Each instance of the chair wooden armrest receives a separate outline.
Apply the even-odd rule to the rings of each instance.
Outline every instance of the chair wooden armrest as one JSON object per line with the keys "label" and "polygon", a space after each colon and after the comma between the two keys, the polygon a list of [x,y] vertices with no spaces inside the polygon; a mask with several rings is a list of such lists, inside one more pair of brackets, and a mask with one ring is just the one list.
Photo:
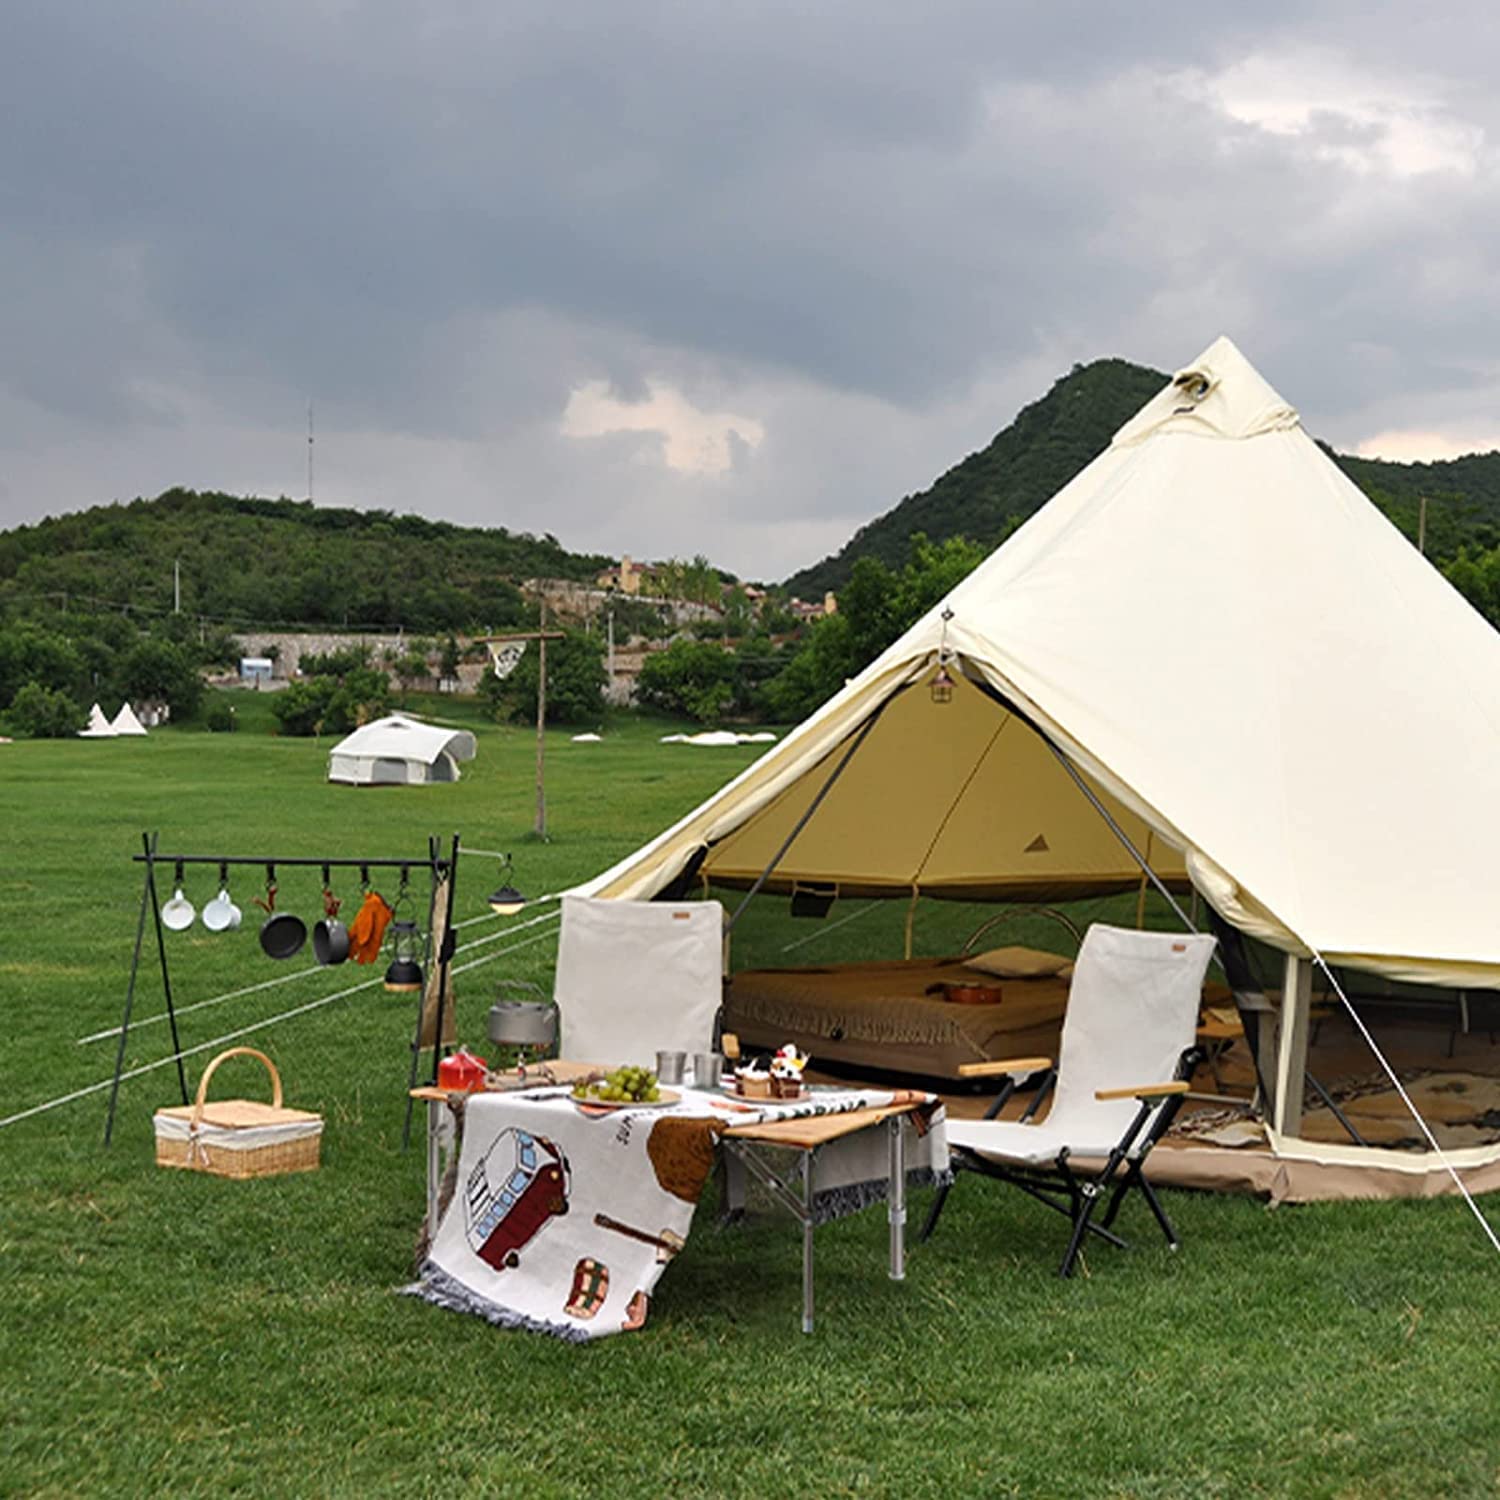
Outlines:
{"label": "chair wooden armrest", "polygon": [[1020,1059],[996,1060],[959,1065],[958,1071],[959,1077],[972,1078],[1028,1074],[1052,1067],[1052,1059],[1047,1057],[1032,1057]]}
{"label": "chair wooden armrest", "polygon": [[1188,1093],[1189,1085],[1184,1079],[1129,1087],[1095,1091],[1095,1098],[1101,1102],[1129,1098],[1145,1100]]}

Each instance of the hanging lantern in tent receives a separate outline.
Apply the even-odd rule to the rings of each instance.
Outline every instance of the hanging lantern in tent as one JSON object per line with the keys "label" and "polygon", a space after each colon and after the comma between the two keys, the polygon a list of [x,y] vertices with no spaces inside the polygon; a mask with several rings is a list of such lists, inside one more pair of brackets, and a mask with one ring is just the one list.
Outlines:
{"label": "hanging lantern in tent", "polygon": [[388,944],[392,957],[384,977],[384,988],[391,992],[407,992],[420,990],[425,979],[421,962],[421,941],[416,924],[412,920],[397,920],[390,922],[388,933]]}
{"label": "hanging lantern in tent", "polygon": [[501,881],[499,887],[487,897],[488,905],[497,915],[508,916],[518,913],[527,902],[527,897],[515,888],[511,855],[507,853],[502,856]]}
{"label": "hanging lantern in tent", "polygon": [[945,608],[942,614],[942,633],[939,646],[937,670],[929,682],[930,697],[934,704],[947,704],[951,702],[954,688],[954,680],[947,667],[949,656],[946,640],[947,623],[952,618],[953,610]]}

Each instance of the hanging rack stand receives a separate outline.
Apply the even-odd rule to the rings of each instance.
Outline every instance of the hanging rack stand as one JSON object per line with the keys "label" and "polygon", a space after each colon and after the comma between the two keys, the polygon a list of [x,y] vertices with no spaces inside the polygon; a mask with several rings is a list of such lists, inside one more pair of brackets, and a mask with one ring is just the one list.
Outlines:
{"label": "hanging rack stand", "polygon": [[[135,996],[140,972],[148,912],[153,920],[165,1003],[183,1104],[190,1103],[172,988],[155,869],[162,864],[177,870],[192,865],[216,866],[224,877],[230,867],[255,867],[265,870],[272,884],[276,868],[314,868],[326,873],[334,869],[358,869],[364,877],[373,869],[398,870],[404,875],[426,869],[431,883],[427,945],[430,950],[432,912],[438,886],[445,879],[450,881],[456,870],[459,839],[454,834],[449,858],[442,857],[440,839],[429,837],[426,855],[401,858],[384,857],[243,855],[162,853],[157,833],[142,833],[142,852],[133,856],[131,861],[144,867],[141,902],[106,1117],[104,1145],[111,1142]],[[450,920],[439,956],[437,1029],[433,1049],[433,1082],[436,1078],[440,1054],[444,1004],[450,962],[454,945]],[[419,990],[417,1028],[411,1067],[414,1080],[420,1039],[423,994]],[[452,912],[452,888],[450,883],[447,911]]]}

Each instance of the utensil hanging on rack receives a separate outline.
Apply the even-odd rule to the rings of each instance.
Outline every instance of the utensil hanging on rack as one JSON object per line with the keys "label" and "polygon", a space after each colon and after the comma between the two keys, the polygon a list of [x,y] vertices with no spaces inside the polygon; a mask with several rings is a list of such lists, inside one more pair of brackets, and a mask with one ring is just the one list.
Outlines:
{"label": "utensil hanging on rack", "polygon": [[313,926],[312,939],[314,953],[320,965],[334,965],[346,961],[350,954],[350,937],[348,926],[337,918],[342,902],[332,894],[329,865],[324,865],[322,871],[324,917]]}
{"label": "utensil hanging on rack", "polygon": [[202,923],[207,930],[214,932],[234,930],[240,926],[242,918],[241,910],[233,901],[228,890],[228,873],[227,862],[222,862],[219,868],[220,888],[217,895],[204,906],[201,915]]}
{"label": "utensil hanging on rack", "polygon": [[172,931],[182,931],[191,927],[196,915],[196,907],[184,896],[184,866],[182,861],[178,861],[175,867],[174,883],[175,887],[174,894],[160,909],[162,924]]}
{"label": "utensil hanging on rack", "polygon": [[299,952],[306,942],[307,930],[304,922],[293,913],[275,911],[277,890],[274,864],[267,864],[266,899],[255,898],[257,903],[268,914],[260,929],[259,939],[262,949],[269,957],[279,960],[289,959]]}

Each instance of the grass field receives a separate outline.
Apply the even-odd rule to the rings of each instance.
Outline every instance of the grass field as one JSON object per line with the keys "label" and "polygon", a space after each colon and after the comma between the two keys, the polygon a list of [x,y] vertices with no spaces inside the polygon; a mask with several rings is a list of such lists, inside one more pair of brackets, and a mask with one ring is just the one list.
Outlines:
{"label": "grass field", "polygon": [[[885,1279],[885,1216],[875,1210],[819,1231],[819,1331],[798,1334],[799,1241],[789,1222],[768,1217],[719,1233],[706,1204],[687,1249],[660,1283],[647,1330],[584,1348],[508,1332],[391,1294],[408,1276],[423,1196],[421,1152],[401,1153],[410,1005],[375,988],[247,1038],[276,1058],[292,1102],[327,1117],[320,1173],[238,1184],[153,1167],[150,1113],[176,1091],[170,1068],[126,1083],[114,1147],[102,1150],[102,1095],[0,1129],[0,1493],[7,1495],[575,1495],[1478,1496],[1500,1491],[1500,1265],[1455,1200],[1268,1210],[1250,1200],[1171,1195],[1185,1248],[1174,1258],[1144,1231],[1130,1254],[1094,1253],[1087,1277],[1057,1282],[1058,1225],[1027,1201],[963,1183],[933,1244],[913,1250],[904,1285]],[[118,1022],[138,909],[140,832],[189,852],[421,854],[429,832],[515,853],[518,881],[530,892],[555,891],[617,859],[751,760],[753,752],[658,745],[656,725],[625,724],[591,747],[550,740],[551,843],[531,843],[533,736],[485,727],[479,757],[458,786],[354,791],[323,782],[326,744],[174,729],[137,742],[21,743],[0,747],[0,799],[9,856],[0,874],[1,1116],[108,1077],[112,1046],[74,1041]],[[169,935],[179,1005],[279,974],[258,950],[248,877],[235,888],[248,920],[237,935]],[[184,1015],[181,1040],[192,1047],[337,987],[316,975]],[[550,939],[460,978],[462,1030],[478,1043],[495,980],[550,976]],[[457,915],[478,916],[495,868],[462,861]],[[146,1023],[132,1034],[129,1066],[166,1054],[166,1027]],[[281,904],[312,913],[318,877],[286,872]],[[147,966],[136,1015],[146,1022],[161,1009],[157,975]],[[214,892],[202,871],[187,892],[199,906]],[[767,951],[775,946],[769,917],[751,935]],[[237,1092],[258,1086],[248,1072],[224,1079]]]}

